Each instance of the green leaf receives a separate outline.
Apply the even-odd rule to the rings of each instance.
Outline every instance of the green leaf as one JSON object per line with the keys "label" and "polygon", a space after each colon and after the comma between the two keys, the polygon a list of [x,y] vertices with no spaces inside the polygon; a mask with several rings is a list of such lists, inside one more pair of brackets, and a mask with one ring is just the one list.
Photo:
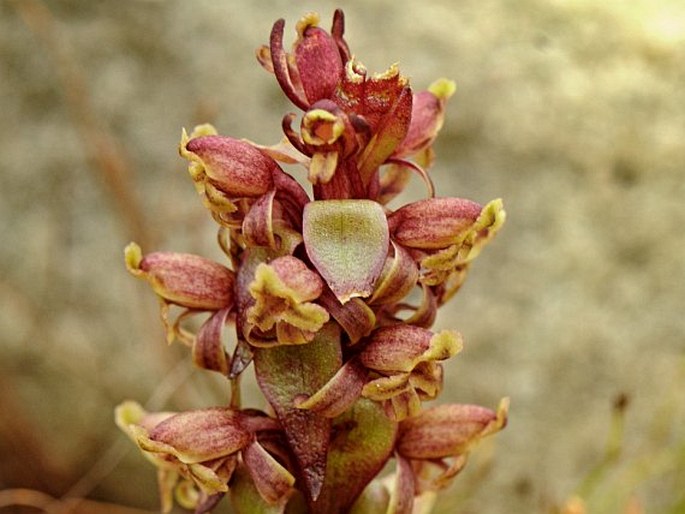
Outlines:
{"label": "green leaf", "polygon": [[392,453],[397,433],[397,423],[388,418],[378,403],[362,398],[349,410],[334,420],[324,486],[320,496],[314,507],[314,512],[324,512],[328,514],[342,514],[348,512],[351,506],[369,483],[381,470]]}
{"label": "green leaf", "polygon": [[303,234],[306,251],[312,262],[338,299],[343,304],[355,297],[369,297],[373,291],[373,287],[382,269],[388,252],[389,234],[386,216],[381,205],[369,200],[323,200],[309,202],[305,207],[303,217]]}
{"label": "green leaf", "polygon": [[311,396],[327,383],[339,369],[342,363],[340,343],[340,331],[336,323],[327,323],[310,343],[294,346],[280,346],[269,348],[254,348],[255,370],[259,386],[275,411],[284,429],[289,444],[299,466],[296,475],[302,491],[312,501],[318,497],[324,480],[331,425],[332,421],[318,413],[297,408],[294,404],[295,400],[303,396]]}

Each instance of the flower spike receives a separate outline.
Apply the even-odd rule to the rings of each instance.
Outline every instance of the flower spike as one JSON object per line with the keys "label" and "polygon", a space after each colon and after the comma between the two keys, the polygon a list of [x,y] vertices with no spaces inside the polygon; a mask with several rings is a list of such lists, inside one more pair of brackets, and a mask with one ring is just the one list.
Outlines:
{"label": "flower spike", "polygon": [[[150,413],[134,402],[125,402],[116,409],[116,422],[157,469],[163,512],[171,512],[174,502],[199,514],[210,513],[226,495],[237,514],[317,513],[322,514],[429,514],[439,490],[449,485],[466,464],[469,451],[479,440],[504,428],[507,421],[508,399],[495,411],[474,405],[444,404],[425,409],[424,402],[438,398],[444,386],[444,362],[462,351],[462,336],[455,330],[433,331],[438,309],[458,291],[473,261],[501,228],[506,217],[501,199],[482,204],[466,199],[439,196],[429,171],[434,159],[433,144],[443,124],[448,100],[456,90],[453,82],[442,78],[416,94],[396,63],[380,73],[371,73],[352,53],[345,38],[345,14],[337,9],[329,32],[320,27],[318,13],[306,13],[295,25],[296,39],[288,51],[284,45],[285,20],[275,21],[267,44],[257,49],[257,61],[274,76],[285,95],[300,111],[281,114],[282,139],[275,144],[260,144],[221,134],[209,123],[182,134],[178,152],[186,160],[193,185],[219,229],[218,242],[230,267],[193,254],[162,252],[145,253],[133,242],[124,251],[129,273],[147,282],[159,299],[168,342],[178,339],[190,347],[194,365],[225,377],[230,388],[223,405],[180,412]],[[269,414],[242,405],[241,379],[251,364]],[[402,205],[401,196],[413,173],[422,178],[427,198]],[[301,176],[286,174],[282,165],[292,166]]]}

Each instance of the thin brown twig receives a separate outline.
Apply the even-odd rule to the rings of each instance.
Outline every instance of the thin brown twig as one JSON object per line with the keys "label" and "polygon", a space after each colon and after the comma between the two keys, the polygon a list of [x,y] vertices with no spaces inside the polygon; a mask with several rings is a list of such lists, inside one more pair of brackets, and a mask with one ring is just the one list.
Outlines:
{"label": "thin brown twig", "polygon": [[55,507],[59,507],[59,511],[71,514],[151,514],[151,511],[128,507],[110,503],[90,500],[79,500],[76,503],[73,499],[59,500],[45,493],[33,489],[17,488],[15,489],[8,489],[0,491],[0,509],[7,507],[28,507],[39,510],[46,513],[50,513],[54,511]]}
{"label": "thin brown twig", "polygon": [[99,172],[99,178],[114,201],[116,209],[130,236],[144,246],[153,243],[150,238],[135,191],[132,169],[123,147],[107,128],[100,123],[91,102],[86,80],[83,74],[59,31],[51,11],[41,0],[11,0],[11,4],[29,29],[43,44],[46,51],[55,65],[61,87],[64,93],[67,107],[89,157]]}

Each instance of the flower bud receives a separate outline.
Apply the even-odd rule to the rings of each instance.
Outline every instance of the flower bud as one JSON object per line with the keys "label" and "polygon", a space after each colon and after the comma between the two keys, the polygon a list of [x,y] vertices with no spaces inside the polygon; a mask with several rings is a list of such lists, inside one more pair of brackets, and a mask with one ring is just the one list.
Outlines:
{"label": "flower bud", "polygon": [[506,425],[509,400],[505,398],[501,401],[497,412],[477,405],[452,404],[442,405],[424,410],[419,415],[402,421],[397,448],[400,454],[410,459],[437,459],[464,454],[475,443],[483,437],[499,431]]}
{"label": "flower bud", "polygon": [[334,36],[318,27],[319,17],[317,13],[307,13],[296,25],[298,37],[293,46],[292,55],[286,52],[283,44],[284,20],[279,20],[274,24],[271,34],[269,46],[260,48],[257,54],[258,60],[267,70],[274,73],[284,93],[296,105],[305,111],[312,104],[319,100],[329,98],[333,95],[343,69],[342,52],[347,49],[342,36],[341,12],[334,19]]}
{"label": "flower bud", "polygon": [[382,372],[411,372],[420,362],[445,360],[459,352],[462,347],[461,335],[452,331],[443,331],[437,334],[425,329],[410,325],[400,324],[378,329],[372,334],[369,342],[360,355],[361,362],[368,368]]}
{"label": "flower bud", "polygon": [[318,26],[319,16],[315,13],[309,13],[298,22],[296,27],[298,38],[295,43],[293,49],[297,70],[305,96],[310,104],[322,99],[329,99],[335,90],[343,69],[343,65],[336,41],[332,36]]}
{"label": "flower bud", "polygon": [[391,214],[387,219],[393,239],[404,246],[421,249],[440,249],[459,243],[470,231],[482,211],[482,207],[478,204],[469,200],[458,198],[431,198],[406,205]]}
{"label": "flower bud", "polygon": [[243,415],[227,408],[214,407],[204,409],[179,413],[166,419],[149,431],[148,437],[139,439],[139,443],[144,450],[162,453],[169,453],[185,463],[195,463],[209,461],[232,454],[246,447],[251,441],[253,436],[243,424]]}
{"label": "flower bud", "polygon": [[281,170],[274,160],[246,141],[218,135],[207,135],[189,138],[184,132],[180,148],[181,155],[190,161],[194,165],[191,170],[191,174],[196,182],[207,182],[230,198],[253,197],[258,197],[264,194],[273,187],[273,174]]}
{"label": "flower bud", "polygon": [[142,256],[140,246],[131,242],[125,249],[125,257],[127,268],[133,275],[148,281],[156,294],[166,302],[193,309],[204,310],[217,310],[230,307],[234,299],[234,272],[224,266],[202,257],[191,254],[164,252],[155,252]]}

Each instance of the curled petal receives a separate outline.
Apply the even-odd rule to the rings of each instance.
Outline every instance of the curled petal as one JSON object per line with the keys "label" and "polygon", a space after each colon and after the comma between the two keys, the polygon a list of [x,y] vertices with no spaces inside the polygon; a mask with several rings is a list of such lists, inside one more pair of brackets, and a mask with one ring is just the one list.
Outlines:
{"label": "curled petal", "polygon": [[276,190],[272,190],[259,198],[251,207],[249,211],[243,220],[242,227],[242,233],[245,238],[247,244],[251,246],[265,246],[274,249],[276,248],[276,240],[274,235],[273,218],[274,201]]}
{"label": "curled petal", "polygon": [[385,214],[381,206],[375,202],[368,200],[325,200],[311,202],[304,207],[303,232],[305,247],[308,255],[314,265],[341,303],[345,303],[354,297],[367,297],[372,293],[374,284],[380,273],[387,254],[389,239]]}
{"label": "curled petal", "polygon": [[184,128],[182,131],[181,140],[178,148],[180,156],[188,160],[188,170],[190,175],[193,180],[198,193],[204,194],[205,189],[204,180],[206,176],[202,162],[188,151],[185,146],[190,140],[198,137],[209,136],[214,136],[218,134],[216,128],[212,125],[207,123],[195,126],[189,136]]}
{"label": "curled petal", "polygon": [[[292,116],[286,116],[283,127],[289,141],[302,152],[311,157],[308,167],[308,180],[316,186],[330,183],[336,173],[343,174],[349,174],[348,165],[343,164],[358,148],[357,136],[354,126],[345,112],[334,102],[330,100],[322,100],[315,103],[303,116],[299,135],[290,128]],[[352,196],[353,191],[338,197],[343,198]]]}
{"label": "curled petal", "polygon": [[301,124],[301,139],[304,153],[310,155],[317,152],[322,153],[335,151],[345,157],[350,156],[357,148],[357,135],[354,125],[343,109],[331,100],[322,100],[317,102],[304,114]]}
{"label": "curled petal", "polygon": [[397,467],[390,495],[389,507],[385,514],[412,514],[414,502],[414,491],[415,487],[414,480],[414,473],[410,462],[397,453],[396,456]]}
{"label": "curled petal", "polygon": [[253,352],[248,342],[239,337],[232,356],[230,360],[231,366],[228,375],[228,379],[233,379],[239,376],[247,367],[252,362],[253,356]]}
{"label": "curled petal", "polygon": [[411,176],[412,170],[406,166],[396,163],[388,162],[383,169],[383,173],[379,178],[379,191],[376,200],[383,205],[388,204],[394,198],[404,191],[409,182]]}
{"label": "curled petal", "polygon": [[343,305],[328,288],[322,294],[319,300],[320,302],[335,320],[348,335],[350,344],[355,344],[362,338],[370,334],[376,324],[376,317],[374,312],[365,302],[358,298],[354,298]]}
{"label": "curled petal", "polygon": [[313,154],[309,169],[308,180],[315,185],[329,183],[337,169],[339,155],[336,151],[323,153],[319,152]]}
{"label": "curled petal", "polygon": [[[162,500],[162,512],[170,512],[173,507],[173,501],[174,499],[183,509],[194,510],[202,503],[204,507],[203,496],[193,481],[188,479],[183,479],[179,481],[176,473],[162,473],[158,472],[158,478],[160,493]],[[222,496],[224,493],[218,493],[212,496]],[[173,500],[170,492],[173,492]],[[206,497],[205,501],[209,500]]]}
{"label": "curled petal", "polygon": [[302,223],[302,214],[304,207],[310,200],[307,194],[299,183],[291,176],[279,168],[274,171],[273,179],[276,190],[276,199],[282,207],[283,217],[291,226],[299,230]]}
{"label": "curled petal", "polygon": [[351,58],[351,54],[347,44],[344,38],[344,31],[345,27],[344,14],[341,8],[335,9],[331,31],[331,35],[336,42],[343,62],[347,62]]}
{"label": "curled petal", "polygon": [[234,514],[284,514],[288,498],[286,497],[280,502],[273,504],[267,503],[257,488],[252,477],[244,465],[239,465],[236,470],[231,482],[231,489],[229,497],[233,510]]}
{"label": "curled petal", "polygon": [[300,260],[292,256],[283,256],[272,261],[268,264],[264,263],[260,264],[255,273],[255,280],[250,287],[251,294],[256,300],[260,293],[265,292],[289,300],[293,303],[301,303],[318,298],[323,290],[323,283],[317,274],[311,270]]}
{"label": "curled petal", "polygon": [[501,200],[497,199],[490,202],[484,207],[466,234],[455,244],[427,257],[420,262],[422,266],[431,270],[439,270],[450,271],[459,265],[463,265],[475,259],[483,248],[495,235],[504,223],[506,216]]}
{"label": "curled petal", "polygon": [[410,317],[405,320],[405,323],[425,328],[429,328],[434,324],[437,314],[438,305],[436,296],[431,289],[426,284],[422,284],[422,302],[417,306],[412,306],[411,309],[415,311]]}
{"label": "curled petal", "polygon": [[396,421],[401,421],[407,418],[415,416],[421,411],[421,405],[419,396],[415,390],[411,388],[407,388],[406,390],[382,403],[387,416]]}
{"label": "curled petal", "polygon": [[439,406],[424,410],[419,415],[404,420],[400,426],[400,435],[397,448],[400,454],[411,459],[434,459],[460,455],[466,453],[470,447],[483,437],[497,432],[506,426],[509,401],[505,398],[501,401],[497,412],[475,405],[451,404]]}
{"label": "curled petal", "polygon": [[[269,146],[260,145],[253,142],[252,144],[261,151],[275,160],[287,164],[298,164],[305,165],[309,163],[309,158],[301,153],[298,148],[292,144],[288,137],[283,137],[277,144]],[[284,116],[283,125],[288,127],[296,115],[293,112]]]}
{"label": "curled petal", "polygon": [[[235,466],[236,453],[251,441],[253,436],[242,424],[242,414],[223,408],[212,408],[178,414],[170,413],[147,413],[135,402],[125,402],[116,409],[116,422],[140,448],[147,459],[158,468],[158,479],[164,513],[171,510],[174,490],[184,492],[178,500],[187,503],[198,504],[199,499],[194,487],[199,485],[204,495],[212,495],[226,492],[228,482]],[[192,486],[186,481],[192,481]]]}
{"label": "curled petal", "polygon": [[277,503],[292,491],[295,480],[294,476],[263,448],[257,441],[254,441],[243,450],[242,456],[249,473],[252,478],[257,489],[264,500],[271,504]]}
{"label": "curled petal", "polygon": [[[328,102],[317,108],[313,108],[306,112],[302,119],[301,126],[302,139],[305,144],[316,146],[324,146],[333,144],[345,133],[346,127],[345,118],[341,117],[336,111],[342,111],[332,102]],[[323,107],[330,105],[334,108],[327,109]]]}
{"label": "curled petal", "polygon": [[181,143],[181,155],[194,163],[192,176],[196,182],[205,180],[220,191],[233,198],[248,197],[258,197],[264,194],[273,187],[273,175],[276,170],[280,169],[274,160],[249,143],[245,141],[223,136],[211,135],[197,137],[190,139],[184,132]]}
{"label": "curled petal", "polygon": [[418,460],[412,460],[416,484],[416,493],[427,499],[435,498],[436,492],[449,486],[452,482],[455,476],[459,474],[464,468],[467,462],[467,454],[464,454],[446,459]]}
{"label": "curled petal", "polygon": [[227,268],[206,258],[190,254],[163,252],[155,252],[143,256],[140,247],[134,243],[130,243],[125,250],[125,258],[127,269],[135,276],[147,280],[157,295],[167,302],[194,309],[207,310],[217,310],[231,307],[234,300],[233,290],[235,281],[234,273]]}
{"label": "curled petal", "polygon": [[410,373],[399,373],[374,379],[366,384],[363,389],[362,394],[365,397],[377,401],[381,401],[388,400],[410,389],[409,384]]}
{"label": "curled petal", "polygon": [[255,55],[259,63],[267,72],[274,73],[273,62],[271,52],[269,47],[265,45],[262,45],[256,49]]}
{"label": "curled petal", "polygon": [[319,391],[308,397],[302,397],[295,401],[295,406],[301,409],[310,410],[330,418],[336,417],[344,412],[357,401],[368,376],[368,372],[356,359],[352,359],[341,367],[335,375]]}
{"label": "curled petal", "polygon": [[444,122],[444,111],[447,100],[453,95],[456,87],[452,80],[440,79],[432,84],[427,91],[423,91],[414,95],[412,107],[411,122],[406,137],[396,149],[393,156],[398,157],[411,156],[429,147],[434,141]]}
{"label": "curled petal", "polygon": [[496,234],[504,223],[506,216],[501,200],[497,199],[490,202],[485,206],[471,228],[456,243],[420,258],[421,270],[421,283],[428,286],[439,286],[437,293],[439,303],[442,304],[456,292],[464,281],[467,269],[470,264],[479,254],[482,249]]}
{"label": "curled petal", "polygon": [[[298,80],[299,89],[295,84],[291,77],[288,62],[288,56],[283,45],[283,37],[285,22],[283,19],[278,19],[273,26],[270,38],[270,44],[269,48],[272,61],[271,67],[281,88],[288,98],[296,105],[302,109],[308,109],[308,103],[304,93]],[[264,50],[259,53],[265,55]]]}
{"label": "curled petal", "polygon": [[409,383],[422,400],[431,400],[436,398],[442,390],[443,378],[443,369],[441,365],[432,361],[425,361],[418,364],[414,369],[409,378]]}
{"label": "curled petal", "polygon": [[417,265],[407,251],[393,241],[391,241],[394,255],[387,257],[373,294],[369,300],[369,304],[388,304],[397,302],[403,298],[413,289],[417,282],[419,277],[419,271]]}
{"label": "curled petal", "polygon": [[224,348],[221,338],[223,330],[229,311],[228,309],[223,309],[213,314],[200,328],[193,344],[192,353],[193,361],[198,367],[218,372],[225,376],[229,374],[230,360]]}
{"label": "curled petal", "polygon": [[457,198],[432,198],[409,204],[392,213],[388,218],[388,223],[394,240],[407,247],[423,249],[440,249],[459,243],[469,234],[483,209],[479,204],[468,200]]}
{"label": "curled petal", "polygon": [[435,188],[432,180],[425,169],[413,162],[393,157],[385,161],[386,166],[383,174],[379,179],[379,190],[377,200],[384,205],[389,202],[403,191],[408,183],[411,171],[419,176],[423,181],[426,187],[429,198],[435,197]]}
{"label": "curled petal", "polygon": [[451,357],[460,351],[463,345],[461,335],[457,332],[445,330],[435,334],[428,330],[411,325],[400,324],[381,328],[373,333],[369,342],[360,354],[361,362],[370,369],[386,372],[411,372],[419,362],[444,360]]}
{"label": "curled petal", "polygon": [[495,199],[486,204],[483,208],[473,227],[472,231],[469,235],[466,241],[471,248],[467,257],[467,261],[471,261],[479,254],[481,250],[496,234],[505,222],[506,216],[501,199]]}
{"label": "curled petal", "polygon": [[459,291],[465,280],[468,266],[458,266],[449,272],[444,279],[439,282],[439,286],[436,290],[436,306],[445,304],[448,301]]}
{"label": "curled petal", "polygon": [[[230,478],[230,471],[235,468],[234,462],[237,457],[232,456],[220,461],[219,469],[213,469],[213,466],[209,466],[202,463],[192,463],[180,468],[183,470],[182,474],[192,479],[202,490],[206,494],[211,495],[225,493],[228,491],[227,483]],[[228,461],[232,462],[224,469],[223,465]]]}

